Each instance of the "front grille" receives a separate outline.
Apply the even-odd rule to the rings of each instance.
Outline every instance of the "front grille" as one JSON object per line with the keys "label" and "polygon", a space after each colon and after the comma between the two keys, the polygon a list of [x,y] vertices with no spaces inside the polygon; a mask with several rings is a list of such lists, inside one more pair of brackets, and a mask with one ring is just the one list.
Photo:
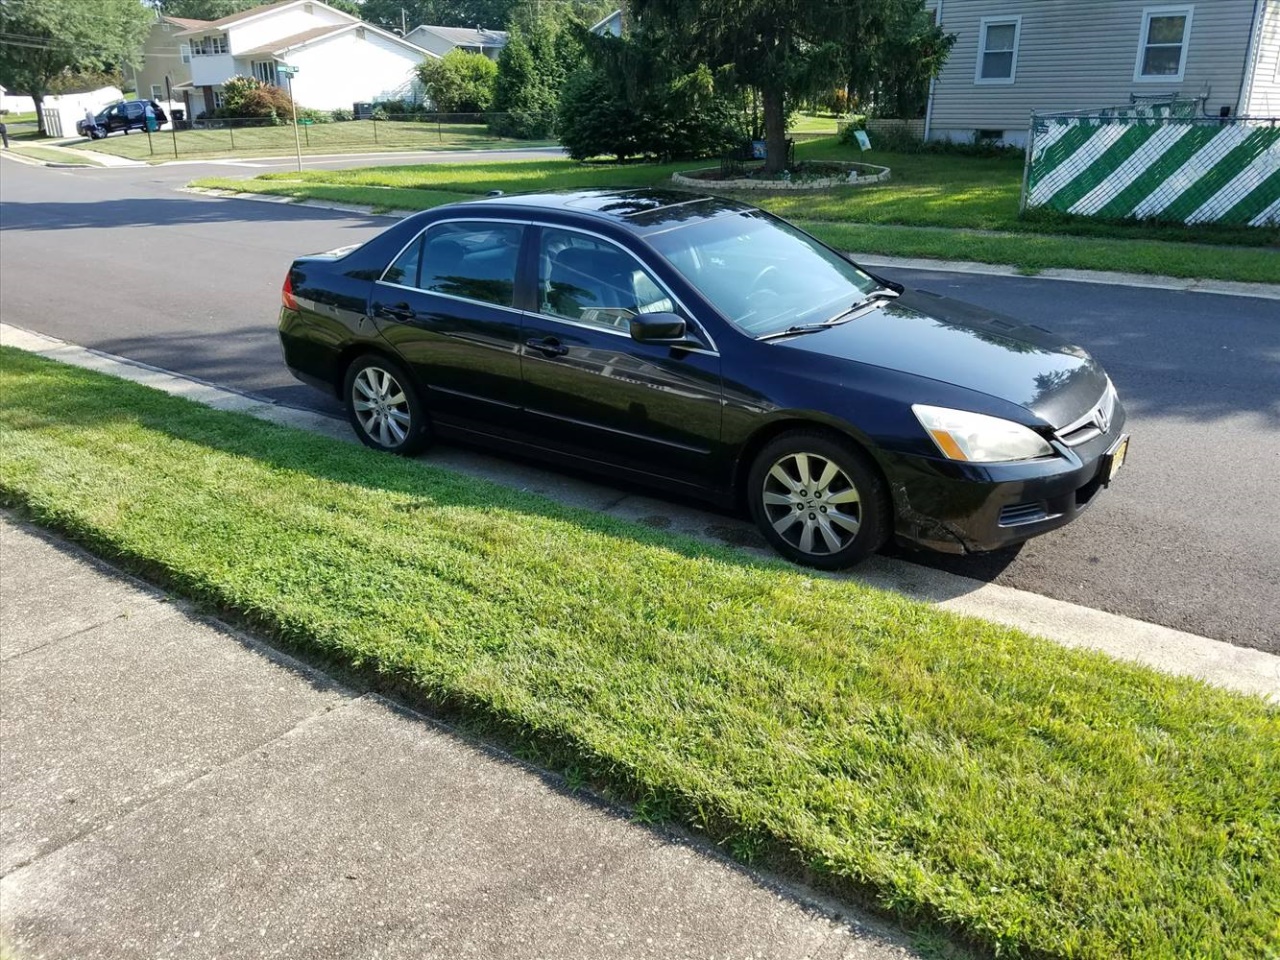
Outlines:
{"label": "front grille", "polygon": [[999,525],[1003,527],[1016,526],[1040,521],[1048,518],[1047,506],[1044,501],[1017,504],[1003,507],[1000,512]]}
{"label": "front grille", "polygon": [[1057,431],[1058,438],[1069,447],[1079,446],[1106,433],[1114,417],[1117,396],[1113,387],[1109,382],[1100,399],[1091,406],[1086,414]]}

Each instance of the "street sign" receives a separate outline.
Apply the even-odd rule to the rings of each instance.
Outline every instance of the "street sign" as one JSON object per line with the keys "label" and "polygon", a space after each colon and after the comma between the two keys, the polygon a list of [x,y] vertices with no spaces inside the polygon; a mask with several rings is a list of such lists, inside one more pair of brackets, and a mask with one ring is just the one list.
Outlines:
{"label": "street sign", "polygon": [[278,64],[276,69],[277,75],[290,78],[296,76],[299,72],[300,68],[296,66],[285,64]]}

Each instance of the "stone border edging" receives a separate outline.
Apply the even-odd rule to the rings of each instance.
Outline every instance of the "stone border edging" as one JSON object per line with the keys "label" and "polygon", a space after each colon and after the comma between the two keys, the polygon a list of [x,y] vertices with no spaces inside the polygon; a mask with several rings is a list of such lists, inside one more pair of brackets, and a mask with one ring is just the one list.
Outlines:
{"label": "stone border edging", "polygon": [[845,177],[828,177],[811,180],[757,180],[746,178],[727,180],[711,180],[688,175],[717,169],[713,167],[697,168],[689,171],[672,173],[672,182],[678,185],[698,189],[757,190],[816,190],[844,186],[854,187],[883,182],[890,179],[890,168],[872,164],[843,161],[820,161],[824,163],[838,164],[848,168],[850,172],[856,172],[860,169],[872,168],[880,172],[866,176],[859,176],[852,181]]}

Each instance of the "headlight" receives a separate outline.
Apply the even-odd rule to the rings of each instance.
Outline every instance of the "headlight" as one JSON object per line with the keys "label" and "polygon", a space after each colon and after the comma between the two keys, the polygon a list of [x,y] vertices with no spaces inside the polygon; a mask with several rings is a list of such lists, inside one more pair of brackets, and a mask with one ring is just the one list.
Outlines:
{"label": "headlight", "polygon": [[1027,427],[1007,420],[971,412],[918,404],[912,406],[913,412],[945,457],[953,460],[982,463],[1024,460],[1053,455],[1054,451],[1046,440]]}

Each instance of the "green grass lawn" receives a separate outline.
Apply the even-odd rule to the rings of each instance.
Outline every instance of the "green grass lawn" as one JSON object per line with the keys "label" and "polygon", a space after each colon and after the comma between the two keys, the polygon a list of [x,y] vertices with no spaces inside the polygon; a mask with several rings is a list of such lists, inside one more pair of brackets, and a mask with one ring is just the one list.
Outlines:
{"label": "green grass lawn", "polygon": [[16,142],[11,145],[10,150],[14,153],[44,161],[58,163],[77,163],[92,166],[102,166],[101,162],[89,156],[80,156],[62,151],[23,142]]}
{"label": "green grass lawn", "polygon": [[[798,157],[818,159],[861,159],[891,167],[893,179],[883,184],[815,192],[754,192],[742,198],[795,221],[828,243],[864,253],[971,260],[1014,265],[1028,272],[1059,267],[1260,282],[1280,282],[1279,230],[1098,223],[1077,218],[1017,216],[1022,166],[1018,158],[860,152],[830,138],[797,145]],[[593,187],[666,185],[673,172],[707,164],[581,164],[565,159],[551,159],[271,173],[246,181],[223,178],[196,181],[202,186],[369,204],[379,209],[417,210],[493,189],[515,192]]]}
{"label": "green grass lawn", "polygon": [[204,407],[120,380],[0,347],[0,500],[197,601],[237,613],[263,631],[484,729],[536,759],[634,801],[641,819],[679,819],[705,830],[739,856],[802,862],[837,891],[913,923],[929,922],[1002,955],[1073,958],[1259,958],[1280,946],[1280,712],[1262,702],[1050,643],[839,579],[692,541],[433,467]]}
{"label": "green grass lawn", "polygon": [[797,112],[792,118],[791,123],[788,128],[788,133],[797,134],[834,134],[837,130],[837,122],[839,118],[834,114],[802,112]]}
{"label": "green grass lawn", "polygon": [[[498,147],[551,145],[551,141],[514,141],[493,136],[484,125],[399,122],[379,122],[364,120],[300,126],[302,153],[308,155],[395,150],[436,150],[493,149]],[[98,141],[84,140],[67,146],[107,153],[138,160],[160,162],[175,159],[175,144],[178,158],[210,158],[244,156],[290,155],[296,151],[293,125],[283,125],[157,132],[148,137],[146,133],[116,134]]]}

